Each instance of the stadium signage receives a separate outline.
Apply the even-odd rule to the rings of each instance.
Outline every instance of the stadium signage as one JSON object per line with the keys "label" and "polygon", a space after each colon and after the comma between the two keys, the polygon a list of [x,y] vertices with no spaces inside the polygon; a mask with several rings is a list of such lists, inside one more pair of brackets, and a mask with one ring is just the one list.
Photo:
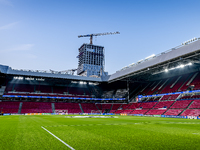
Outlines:
{"label": "stadium signage", "polygon": [[115,115],[112,113],[80,113],[80,115]]}
{"label": "stadium signage", "polygon": [[161,115],[161,117],[172,118],[187,118],[185,116],[181,116],[169,115]]}
{"label": "stadium signage", "polygon": [[187,116],[187,119],[197,119],[197,116]]}
{"label": "stadium signage", "polygon": [[21,76],[15,76],[14,79],[19,80],[23,80],[23,77]]}
{"label": "stadium signage", "polygon": [[99,98],[87,98],[73,97],[58,97],[44,96],[31,96],[17,95],[3,95],[3,97],[8,97],[23,98],[41,98],[56,99],[72,99],[87,100],[125,100],[125,98],[103,98],[105,99]]}
{"label": "stadium signage", "polygon": [[161,115],[152,115],[155,117],[161,117]]}
{"label": "stadium signage", "polygon": [[13,113],[10,114],[13,115],[25,115],[25,114]]}
{"label": "stadium signage", "polygon": [[148,117],[153,117],[153,115],[142,115]]}
{"label": "stadium signage", "polygon": [[143,116],[143,114],[134,114],[134,116]]}
{"label": "stadium signage", "polygon": [[25,80],[29,80],[30,81],[34,80],[34,78],[28,77],[26,77]]}
{"label": "stadium signage", "polygon": [[182,116],[168,115],[150,115],[136,114],[132,115],[134,114],[128,114],[129,116],[133,116],[131,115],[136,116],[140,116],[153,117],[158,117],[171,118],[179,118],[192,119],[200,119],[200,117],[194,116]]}
{"label": "stadium signage", "polygon": [[45,79],[41,78],[35,78],[35,80],[40,81],[45,81]]}
{"label": "stadium signage", "polygon": [[5,116],[10,115],[12,114],[8,113],[4,113],[3,115]]}
{"label": "stadium signage", "polygon": [[41,78],[37,78],[29,77],[15,76],[14,79],[17,80],[26,80],[31,81],[35,80],[40,81],[45,81],[45,79]]}
{"label": "stadium signage", "polygon": [[79,82],[77,81],[71,81],[71,83],[73,83],[77,84]]}

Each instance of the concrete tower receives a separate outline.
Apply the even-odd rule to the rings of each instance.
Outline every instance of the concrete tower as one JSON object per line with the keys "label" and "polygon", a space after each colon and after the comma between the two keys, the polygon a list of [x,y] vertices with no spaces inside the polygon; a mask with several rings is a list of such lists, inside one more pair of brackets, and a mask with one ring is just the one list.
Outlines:
{"label": "concrete tower", "polygon": [[103,46],[99,46],[90,44],[83,44],[79,49],[79,55],[77,56],[79,59],[77,73],[79,75],[90,77],[90,76],[99,77],[103,75],[104,75],[104,48]]}

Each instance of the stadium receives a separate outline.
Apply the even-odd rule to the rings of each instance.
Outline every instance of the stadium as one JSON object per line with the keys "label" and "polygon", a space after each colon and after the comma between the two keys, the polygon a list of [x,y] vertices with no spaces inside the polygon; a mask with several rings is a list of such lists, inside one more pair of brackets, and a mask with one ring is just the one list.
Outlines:
{"label": "stadium", "polygon": [[[111,130],[109,126],[131,126],[135,125],[156,124],[170,124],[181,125],[190,124],[199,126],[199,122],[195,121],[185,120],[186,119],[200,119],[200,88],[199,84],[200,74],[199,68],[200,48],[200,38],[194,38],[188,42],[157,55],[154,55],[123,68],[112,75],[106,75],[102,72],[100,76],[94,74],[89,77],[81,75],[73,75],[66,72],[22,70],[15,70],[8,66],[0,65],[1,79],[1,99],[0,106],[2,115],[11,117],[13,122],[18,116],[25,115],[30,119],[39,120],[38,116],[42,116],[44,123],[40,124],[43,129],[56,136],[47,129],[55,127],[62,127],[64,131],[67,127],[81,126],[89,131],[89,127],[104,126],[102,130]],[[70,118],[65,118],[61,115],[82,115],[81,119],[77,118],[69,122],[61,119],[72,119]],[[103,120],[88,120],[89,118],[84,118],[85,115],[93,116],[97,115]],[[93,149],[98,142],[94,141],[92,145],[85,145],[86,149]],[[91,44],[83,44],[80,48],[89,46],[93,49],[98,46]],[[112,116],[116,115],[120,118],[103,118],[106,116]],[[166,145],[170,149],[181,145]],[[199,143],[193,139],[194,149]],[[62,132],[58,133],[60,129],[54,132],[63,137]],[[189,130],[189,132],[194,132],[198,136],[193,138],[199,138],[199,133]],[[70,144],[79,149],[83,149],[78,145]],[[57,146],[63,147],[62,143],[58,143]],[[121,148],[127,148],[125,143]],[[165,120],[158,120],[157,117],[162,118]],[[194,126],[191,130],[198,130]],[[76,139],[69,139],[72,143]],[[181,120],[173,120],[178,117]],[[76,133],[77,137],[81,133]],[[103,146],[98,149],[106,148]],[[131,122],[131,116],[134,119]],[[158,137],[163,135],[159,133]],[[53,116],[48,118],[47,115]],[[4,116],[1,120],[6,119]],[[5,144],[3,147],[8,148]],[[10,123],[6,125],[12,126]],[[117,147],[109,147],[113,149]],[[87,72],[87,67],[84,71]],[[49,120],[46,123],[45,119]],[[146,148],[149,148],[148,143]]]}
{"label": "stadium", "polygon": [[[2,63],[0,61],[0,140],[1,138],[0,150],[27,150],[46,149],[55,150],[59,149],[84,150],[94,150],[151,149],[175,149],[198,150],[200,146],[200,60],[200,38],[193,38],[167,50],[160,50],[158,54],[153,54],[121,68],[110,74],[105,71],[105,57],[106,55],[104,42],[107,43],[119,46],[118,50],[122,48],[127,49],[126,44],[131,49],[137,49],[136,44],[130,46],[123,35],[123,31],[110,32],[79,35],[78,38],[86,37],[90,39],[90,43],[75,44],[78,61],[76,68],[59,71],[53,69],[39,70],[32,69],[32,65],[37,62],[30,60],[31,64],[26,61],[30,57],[19,57],[16,53],[22,54],[27,52],[33,44],[26,44],[21,47],[6,49],[9,54],[7,58],[6,52],[0,46],[0,55]],[[63,46],[57,44],[57,30],[59,31],[59,40],[63,40],[62,34],[58,28],[55,33],[44,36],[39,28],[43,25],[42,21],[47,22],[49,26],[55,22],[48,18],[55,16],[59,18],[59,13],[55,15],[45,9],[45,13],[39,9],[37,14],[33,11],[36,18],[40,18],[38,26],[33,27],[39,30],[36,38],[40,39],[36,43],[41,40],[38,34],[42,39],[42,45],[44,41],[52,42],[47,37],[51,37],[56,44],[56,49]],[[86,17],[80,18],[78,14],[89,14],[93,17],[101,20],[98,24],[105,20],[90,14],[100,8],[101,4],[95,5],[95,9],[91,8],[90,13],[82,11],[82,8],[89,8],[89,2],[77,4],[74,7],[71,2],[59,2],[63,4],[62,9],[56,7],[58,3],[49,1],[49,6],[65,15],[67,6],[70,14],[76,10],[76,6],[80,11],[74,16],[80,19],[78,23],[84,23]],[[103,44],[96,44],[93,38],[98,36],[109,37],[123,36],[124,39],[120,39],[121,43],[102,40]],[[12,69],[16,67],[5,63],[3,57],[11,62],[17,63],[21,58],[23,64],[31,65],[29,69]],[[54,51],[55,58],[50,60],[56,65],[58,59],[62,60],[62,64],[65,68],[71,68],[63,64],[66,60],[69,66],[72,63],[68,56],[64,61],[60,53]],[[83,24],[77,28],[66,27],[75,34],[83,30],[87,31]],[[9,7],[24,5],[12,2],[0,0],[0,9],[2,3]],[[9,29],[15,25],[19,24],[19,22],[15,22],[6,26],[0,26],[0,32]],[[49,63],[45,57],[48,57],[49,50],[40,54],[42,59],[42,63]],[[121,56],[115,58],[116,55],[112,54],[113,58],[120,62],[117,64],[111,64],[111,66],[116,66],[125,61]],[[149,50],[151,46],[142,38],[140,46],[146,44]],[[125,59],[130,58],[131,53],[127,50]],[[28,8],[36,8],[30,0]],[[115,22],[113,26],[119,27],[115,21],[109,18],[105,24],[111,20]],[[34,37],[34,33],[27,30],[27,34]],[[11,42],[5,41],[1,44],[11,45]],[[21,33],[13,31],[12,36],[18,33],[19,39]],[[68,23],[74,26],[78,22],[74,21]],[[114,16],[119,16],[118,11],[114,10]],[[157,32],[152,30],[154,33],[148,37],[156,36]],[[153,45],[157,48],[160,42],[155,42]],[[122,4],[128,10],[128,5],[120,3],[120,9]],[[66,45],[74,44],[71,39]],[[147,9],[146,15],[153,13]],[[106,18],[109,13],[104,14],[99,13]],[[107,3],[102,3],[106,10]],[[67,28],[57,24],[56,27]],[[24,14],[28,9],[21,15],[31,19]],[[47,3],[39,4],[46,7]],[[124,8],[124,14],[129,14]],[[112,53],[117,53],[113,47]],[[96,26],[92,24],[96,28],[100,28],[100,25]],[[31,24],[35,25],[35,19]],[[19,42],[16,36],[14,40]],[[169,40],[167,44],[172,45]],[[49,31],[50,27],[45,26]],[[73,11],[69,7],[73,6]],[[133,53],[138,53],[138,49]],[[71,52],[67,51],[63,55]],[[13,59],[12,55],[17,55]],[[5,36],[6,39],[11,37]],[[135,14],[131,11],[131,15]],[[126,17],[123,17],[127,22]]]}

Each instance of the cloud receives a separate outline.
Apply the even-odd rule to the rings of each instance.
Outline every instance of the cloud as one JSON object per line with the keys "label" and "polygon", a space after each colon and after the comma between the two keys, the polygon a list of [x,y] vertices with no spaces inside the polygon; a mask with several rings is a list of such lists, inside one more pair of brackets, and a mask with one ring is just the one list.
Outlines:
{"label": "cloud", "polygon": [[[15,26],[15,25],[19,23],[20,22],[15,22],[2,26],[0,26],[0,30],[10,29]],[[0,1],[1,1],[2,0],[0,0]]]}
{"label": "cloud", "polygon": [[7,52],[20,51],[27,51],[31,49],[34,45],[35,44],[21,44],[23,45],[19,45],[5,50],[1,50],[0,52]]}
{"label": "cloud", "polygon": [[10,1],[6,0],[0,0],[0,3],[4,5],[11,6],[13,7],[13,5]]}

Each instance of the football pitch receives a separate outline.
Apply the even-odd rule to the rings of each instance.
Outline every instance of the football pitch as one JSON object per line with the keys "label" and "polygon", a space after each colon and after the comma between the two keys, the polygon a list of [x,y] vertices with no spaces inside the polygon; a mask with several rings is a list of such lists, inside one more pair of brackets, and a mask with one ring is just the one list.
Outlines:
{"label": "football pitch", "polygon": [[124,116],[115,116],[118,118],[68,118],[65,116],[60,115],[40,116],[24,116],[0,116],[0,150],[58,150],[66,149],[87,150],[109,150],[150,149],[170,149],[182,150],[189,149],[195,150],[200,149],[200,120],[179,119],[171,118]]}

